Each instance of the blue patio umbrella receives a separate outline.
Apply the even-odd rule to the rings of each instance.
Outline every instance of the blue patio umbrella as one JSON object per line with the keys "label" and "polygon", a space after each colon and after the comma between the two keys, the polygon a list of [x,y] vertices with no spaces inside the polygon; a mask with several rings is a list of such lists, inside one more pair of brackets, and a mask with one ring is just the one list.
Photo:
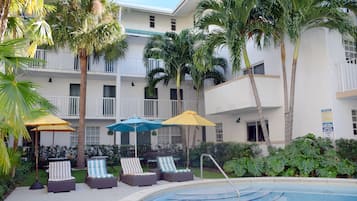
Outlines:
{"label": "blue patio umbrella", "polygon": [[[160,121],[152,121],[140,118],[141,117],[131,117],[126,120],[112,124],[108,126],[105,126],[111,131],[125,132],[129,132],[131,131],[136,133],[137,132],[141,132],[153,130],[160,128],[163,126]],[[135,157],[137,157],[137,138],[135,133]]]}

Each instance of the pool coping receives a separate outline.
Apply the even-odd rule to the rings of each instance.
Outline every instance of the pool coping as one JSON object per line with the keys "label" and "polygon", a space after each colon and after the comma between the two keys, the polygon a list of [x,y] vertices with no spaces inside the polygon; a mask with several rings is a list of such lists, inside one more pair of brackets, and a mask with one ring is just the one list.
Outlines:
{"label": "pool coping", "polygon": [[[234,183],[238,183],[269,182],[290,182],[311,183],[313,182],[318,183],[322,183],[327,184],[325,183],[344,184],[357,185],[357,179],[330,178],[321,178],[299,177],[246,177],[244,178],[233,178],[230,180]],[[155,194],[175,188],[182,187],[186,187],[201,184],[205,184],[225,182],[225,179],[199,179],[195,180],[186,182],[176,182],[170,183],[163,185],[154,186],[151,188],[142,190],[134,193],[119,200],[121,201],[142,201],[150,197]]]}

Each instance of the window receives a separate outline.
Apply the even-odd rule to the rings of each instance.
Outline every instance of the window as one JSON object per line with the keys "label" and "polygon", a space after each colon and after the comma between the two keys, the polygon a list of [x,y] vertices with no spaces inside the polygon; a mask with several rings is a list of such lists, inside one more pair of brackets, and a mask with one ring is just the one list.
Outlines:
{"label": "window", "polygon": [[106,116],[114,116],[115,112],[115,108],[116,92],[116,86],[106,85],[104,85],[103,90],[103,115]]}
{"label": "window", "polygon": [[179,144],[182,142],[181,139],[181,128],[176,126],[171,126],[173,127],[165,127],[158,129],[158,144],[161,145],[167,146],[171,144]]}
{"label": "window", "polygon": [[[255,121],[257,122],[248,122],[247,125],[247,141],[251,142],[264,141],[265,141],[264,138],[261,126],[259,121]],[[266,124],[269,131],[269,127],[268,122],[266,119]]]}
{"label": "window", "polygon": [[353,128],[352,126],[353,130],[353,134],[356,135],[357,135],[357,110],[352,110],[352,122]]}
{"label": "window", "polygon": [[[252,67],[253,74],[260,74],[264,75],[265,74],[265,70],[264,63],[260,63],[262,64],[258,64],[253,66]],[[246,68],[243,72],[244,75],[247,75],[248,74],[248,70]]]}
{"label": "window", "polygon": [[[175,89],[171,88],[170,91],[171,108],[172,117],[173,116],[175,116],[179,114],[180,112],[178,110],[178,104],[177,89]],[[184,100],[183,95],[183,91],[184,90],[180,89],[181,100]],[[182,104],[182,108],[183,106],[183,102],[181,102]]]}
{"label": "window", "polygon": [[149,16],[149,22],[150,28],[155,28],[155,16]]}
{"label": "window", "polygon": [[147,117],[157,117],[158,115],[158,89],[156,88],[151,92],[150,92],[148,87],[145,87],[144,92],[145,99],[144,100],[144,116]]}
{"label": "window", "polygon": [[223,142],[223,124],[221,123],[216,123],[216,142]]}
{"label": "window", "polygon": [[69,116],[78,116],[79,114],[79,104],[80,88],[80,84],[70,84],[70,89],[69,106],[68,104],[69,110]]}
{"label": "window", "polygon": [[171,31],[176,31],[176,19],[171,19]]}
{"label": "window", "polygon": [[[76,55],[74,59],[74,70],[76,71],[80,71],[80,59],[78,55]],[[87,56],[87,69],[88,71],[92,70],[89,68],[91,68],[90,63],[90,56]]]}
{"label": "window", "polygon": [[89,145],[99,145],[100,132],[100,128],[97,126],[94,126],[90,127],[86,127],[86,134],[85,132],[86,139],[86,143],[84,144]]}
{"label": "window", "polygon": [[115,72],[115,68],[114,61],[105,61],[105,72],[110,73],[114,73]]}
{"label": "window", "polygon": [[356,42],[352,40],[345,39],[344,38],[343,43],[345,50],[345,58],[347,63],[356,64],[357,64],[357,42]]}
{"label": "window", "polygon": [[162,68],[164,67],[164,63],[162,59],[158,59],[150,58],[148,60],[148,66],[146,68],[146,73],[147,75],[153,70],[157,68]]}
{"label": "window", "polygon": [[[30,65],[32,68],[36,67],[40,67],[44,68],[46,64],[47,61],[47,57],[46,50],[37,49],[34,56],[34,59],[36,59],[36,61],[31,62]],[[46,61],[46,62],[42,62],[39,60],[43,60]]]}
{"label": "window", "polygon": [[78,127],[74,127],[75,131],[73,132],[71,132],[70,137],[70,146],[72,147],[76,147],[78,144],[78,134],[77,130],[78,132]]}

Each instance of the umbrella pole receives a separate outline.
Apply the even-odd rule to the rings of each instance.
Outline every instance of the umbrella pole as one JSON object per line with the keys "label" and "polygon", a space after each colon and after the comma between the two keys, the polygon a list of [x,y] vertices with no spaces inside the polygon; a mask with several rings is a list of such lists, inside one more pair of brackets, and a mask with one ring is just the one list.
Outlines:
{"label": "umbrella pole", "polygon": [[54,142],[55,134],[53,130],[52,137],[52,146],[54,146]]}
{"label": "umbrella pole", "polygon": [[39,182],[38,167],[38,156],[39,152],[38,147],[38,131],[36,128],[35,135],[35,181],[30,187],[31,190],[42,189],[44,188],[42,184]]}
{"label": "umbrella pole", "polygon": [[190,163],[189,156],[189,150],[190,152],[189,143],[189,135],[190,135],[189,131],[189,127],[188,125],[186,131],[187,129],[187,138],[186,142],[187,140],[186,147],[186,151],[187,157],[186,168],[189,168],[189,161]]}
{"label": "umbrella pole", "polygon": [[137,157],[137,135],[136,126],[134,127],[135,133],[135,157]]}

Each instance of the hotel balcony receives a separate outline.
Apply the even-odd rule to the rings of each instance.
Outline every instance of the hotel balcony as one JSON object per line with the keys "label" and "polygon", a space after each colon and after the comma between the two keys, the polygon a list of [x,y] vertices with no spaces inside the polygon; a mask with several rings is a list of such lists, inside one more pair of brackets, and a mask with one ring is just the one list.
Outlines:
{"label": "hotel balcony", "polygon": [[[39,60],[31,63],[28,67],[28,70],[32,71],[47,72],[53,72],[80,73],[80,66],[79,57],[68,51],[63,50],[61,51],[56,51],[39,49],[36,51],[35,58]],[[116,75],[117,70],[116,69],[116,62],[107,62],[102,58],[97,60],[90,56],[88,59],[87,70],[88,68],[88,74],[95,73]]]}
{"label": "hotel balcony", "polygon": [[336,71],[338,86],[336,96],[338,98],[350,98],[357,97],[357,64],[356,60],[353,60],[348,63],[340,64],[336,66],[337,72]]}
{"label": "hotel balcony", "polygon": [[[144,99],[126,98],[122,98],[120,105],[120,119],[125,119],[134,116],[138,116],[147,118],[152,119],[166,119],[179,114],[178,109],[178,102],[175,100],[162,100]],[[116,98],[105,98],[100,98],[94,99],[87,99],[87,103],[86,116],[87,119],[116,119],[116,109],[117,105]],[[75,96],[44,96],[57,108],[56,113],[59,117],[66,119],[79,119],[79,97]],[[183,100],[183,109],[187,111],[189,109],[194,110],[196,106],[196,102],[193,100]]]}
{"label": "hotel balcony", "polygon": [[[206,114],[219,114],[229,112],[241,112],[248,111],[252,110],[256,108],[256,104],[254,96],[251,88],[250,81],[248,76],[243,76],[233,80],[229,81],[213,87],[209,89],[205,90],[205,108]],[[279,76],[259,75],[255,75],[255,79],[258,91],[261,101],[263,109],[282,107],[281,92],[281,82]]]}

